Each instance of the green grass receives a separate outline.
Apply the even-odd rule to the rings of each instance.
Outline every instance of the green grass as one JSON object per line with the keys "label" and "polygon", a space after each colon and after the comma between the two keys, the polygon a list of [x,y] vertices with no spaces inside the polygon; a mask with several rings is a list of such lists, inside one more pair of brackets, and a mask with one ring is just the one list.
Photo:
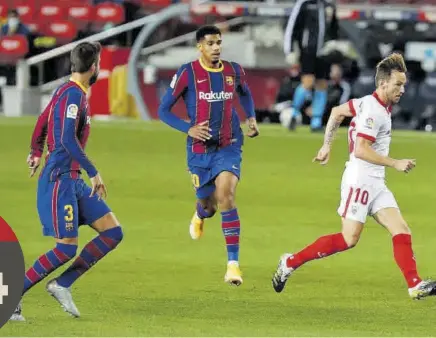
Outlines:
{"label": "green grass", "polygon": [[[310,163],[322,141],[322,135],[313,135],[303,128],[293,135],[278,127],[262,126],[259,139],[246,141],[241,181],[237,194],[237,202],[242,223],[241,264],[244,274],[244,284],[236,289],[222,283],[226,265],[226,256],[219,215],[207,223],[205,236],[196,243],[189,238],[188,225],[194,209],[194,192],[186,169],[184,136],[158,123],[124,122],[110,123],[94,122],[87,152],[98,166],[108,187],[108,202],[125,228],[125,240],[121,245],[75,284],[73,290],[76,303],[83,315],[79,320],[68,317],[44,290],[45,282],[36,286],[24,298],[25,323],[9,323],[0,330],[2,336],[425,336],[436,336],[436,298],[415,302],[408,298],[406,286],[393,258],[390,235],[369,219],[360,244],[349,252],[309,263],[296,273],[282,294],[276,294],[271,287],[270,279],[281,254],[298,250],[321,235],[340,231],[340,220],[336,213],[341,175],[347,155],[345,130],[341,130],[329,166],[323,167]],[[436,196],[434,192],[436,179],[435,158],[436,135],[394,131],[391,155],[417,158],[417,168],[408,176],[388,170],[388,184],[395,194],[414,235],[414,248],[422,277],[436,276],[435,215]],[[52,238],[43,238],[36,210],[36,180],[28,178],[26,159],[34,119],[4,119],[0,120],[0,196],[1,214],[18,234],[28,267],[38,255],[52,247]],[[84,226],[80,231],[80,244],[84,245],[95,234]]]}

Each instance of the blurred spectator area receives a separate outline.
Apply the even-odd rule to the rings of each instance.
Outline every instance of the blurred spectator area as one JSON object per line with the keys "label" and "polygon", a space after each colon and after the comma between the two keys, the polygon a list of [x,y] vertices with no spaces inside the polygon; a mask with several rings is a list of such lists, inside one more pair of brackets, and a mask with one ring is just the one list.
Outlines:
{"label": "blurred spectator area", "polygon": [[394,4],[399,5],[436,5],[436,0],[338,0],[338,3],[349,4],[373,4],[390,5]]}
{"label": "blurred spectator area", "polygon": [[[19,58],[33,56],[70,42],[79,40],[91,35],[134,20],[155,12],[171,4],[173,0],[42,0],[0,0],[0,23],[1,27],[0,40],[0,48],[1,52],[0,61],[0,76],[6,76],[8,85],[15,85],[15,69],[14,65]],[[31,73],[32,85],[36,85],[39,80],[50,81],[65,75],[69,70],[68,56],[64,56],[50,60],[38,69],[32,66]],[[100,42],[104,45],[112,45],[129,46],[139,32],[141,27]],[[171,37],[174,33],[162,34],[160,29],[154,37],[160,40]],[[16,18],[19,22],[19,30],[15,26]]]}

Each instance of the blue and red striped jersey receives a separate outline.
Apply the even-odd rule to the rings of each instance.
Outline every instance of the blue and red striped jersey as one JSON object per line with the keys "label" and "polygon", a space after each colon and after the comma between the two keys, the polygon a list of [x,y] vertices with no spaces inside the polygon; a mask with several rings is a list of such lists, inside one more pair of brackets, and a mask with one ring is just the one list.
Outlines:
{"label": "blue and red striped jersey", "polygon": [[[222,60],[219,68],[213,69],[206,67],[199,59],[190,63],[182,65],[174,76],[170,85],[162,99],[159,109],[159,116],[161,120],[177,130],[187,133],[192,126],[207,121],[213,138],[205,142],[188,137],[188,149],[194,153],[207,153],[229,145],[236,142],[242,142],[243,137],[239,119],[234,106],[234,101],[238,95],[247,117],[255,117],[253,100],[246,79],[245,72],[239,64]],[[183,97],[190,123],[180,119],[170,111],[180,97]]]}
{"label": "blue and red striped jersey", "polygon": [[85,154],[84,150],[86,146],[90,131],[90,123],[91,119],[86,96],[86,90],[80,83],[70,80],[58,88],[47,106],[38,119],[32,136],[31,145],[31,154],[40,158],[44,150],[45,140],[47,143],[47,153],[44,173],[49,174],[51,178],[55,178],[59,175],[69,173],[71,178],[78,178],[82,167],[88,174],[90,178],[97,174],[97,170]]}

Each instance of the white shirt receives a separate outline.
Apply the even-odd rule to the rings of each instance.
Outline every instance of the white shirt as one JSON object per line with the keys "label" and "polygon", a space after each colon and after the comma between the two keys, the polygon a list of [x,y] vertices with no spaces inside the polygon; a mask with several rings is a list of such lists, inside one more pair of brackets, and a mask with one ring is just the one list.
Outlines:
{"label": "white shirt", "polygon": [[354,116],[350,124],[348,135],[348,140],[350,156],[347,164],[347,176],[351,179],[370,177],[385,178],[385,167],[373,164],[355,157],[354,152],[356,144],[356,140],[358,136],[369,140],[373,142],[372,147],[377,153],[383,156],[388,156],[391,140],[392,125],[390,112],[391,108],[387,106],[381,101],[376,92],[371,95],[368,95],[361,98],[348,101],[350,109]]}

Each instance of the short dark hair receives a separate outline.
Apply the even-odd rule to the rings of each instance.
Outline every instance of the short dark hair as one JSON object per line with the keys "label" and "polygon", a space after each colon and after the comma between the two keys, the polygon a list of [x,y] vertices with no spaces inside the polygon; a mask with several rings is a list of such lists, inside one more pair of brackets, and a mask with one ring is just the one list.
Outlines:
{"label": "short dark hair", "polygon": [[207,25],[199,28],[196,33],[196,41],[199,42],[207,35],[217,35],[215,34],[221,35],[221,31],[218,27],[211,25]]}
{"label": "short dark hair", "polygon": [[8,16],[14,15],[13,16],[19,17],[19,14],[17,9],[10,9],[8,12]]}
{"label": "short dark hair", "polygon": [[382,80],[387,80],[390,78],[393,71],[399,71],[397,72],[407,73],[407,68],[405,62],[402,55],[398,53],[393,53],[388,56],[378,63],[376,67],[376,75],[375,80],[377,88]]}
{"label": "short dark hair", "polygon": [[74,47],[74,48],[71,52],[70,56],[71,68],[71,72],[84,73],[90,70],[91,66],[98,61],[99,56],[101,49],[100,43],[96,42],[83,42]]}

